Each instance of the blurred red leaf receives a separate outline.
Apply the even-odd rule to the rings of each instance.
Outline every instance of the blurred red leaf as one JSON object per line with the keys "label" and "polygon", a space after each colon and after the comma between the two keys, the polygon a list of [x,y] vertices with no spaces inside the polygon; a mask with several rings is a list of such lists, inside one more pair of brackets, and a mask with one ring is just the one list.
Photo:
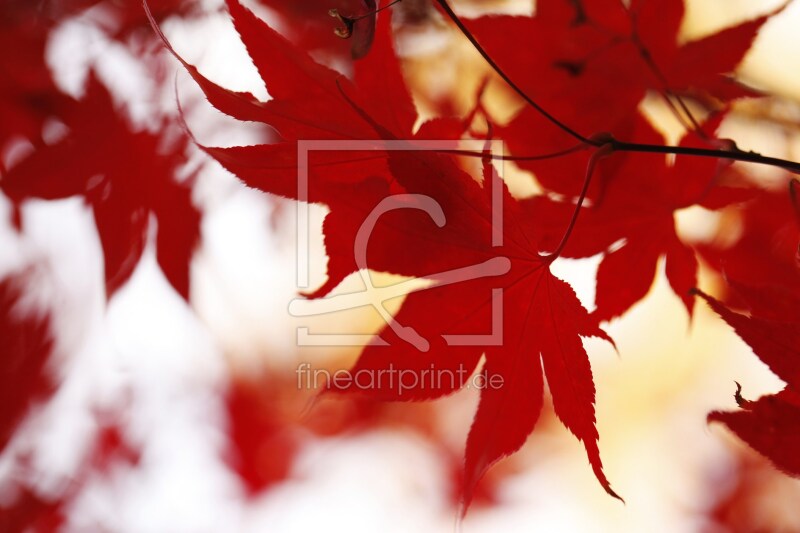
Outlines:
{"label": "blurred red leaf", "polygon": [[[124,420],[122,411],[100,413],[89,445],[79,465],[69,478],[55,491],[44,493],[38,485],[41,479],[41,473],[36,472],[30,455],[26,454],[14,458],[13,467],[4,487],[11,490],[11,498],[0,503],[0,531],[48,533],[62,531],[68,519],[70,506],[80,497],[88,482],[95,476],[107,476],[118,466],[133,468],[138,465],[141,457],[141,450],[130,442],[121,426]],[[93,524],[92,530],[102,531],[109,530],[102,523]]]}
{"label": "blurred red leaf", "polygon": [[[727,214],[730,220],[727,225],[740,230],[722,233],[719,239],[697,247],[704,259],[720,272],[724,272],[727,278],[741,284],[736,290],[725,294],[723,299],[726,303],[735,304],[740,293],[748,287],[760,287],[774,285],[771,305],[775,305],[779,300],[789,298],[793,301],[800,297],[800,271],[798,267],[797,252],[800,241],[800,229],[794,207],[787,196],[785,187],[775,190],[761,190],[758,195]],[[747,305],[757,304],[759,300],[750,298]],[[780,308],[787,309],[787,303],[783,303]]]}
{"label": "blurred red leaf", "polygon": [[230,446],[228,453],[228,461],[237,473],[251,495],[258,493],[275,483],[281,481],[289,475],[293,460],[302,443],[300,436],[291,422],[280,411],[281,400],[274,384],[263,381],[252,381],[237,379],[232,382],[224,397],[228,415]]}
{"label": "blurred red leaf", "polygon": [[0,353],[0,432],[0,453],[5,448],[17,427],[32,406],[48,397],[53,391],[55,387],[49,366],[53,346],[49,315],[40,311],[23,306],[23,289],[29,281],[25,275],[5,277],[0,283],[0,338],[2,342]]}
{"label": "blurred red leaf", "polygon": [[179,294],[188,300],[190,284],[189,275],[190,262],[200,235],[200,214],[191,199],[192,178],[178,182],[178,170],[185,161],[185,141],[135,130],[120,110],[116,109],[107,90],[94,76],[90,76],[84,98],[72,109],[65,120],[71,131],[55,144],[43,146],[10,170],[1,185],[6,195],[18,202],[28,198],[58,199],[81,194],[92,207],[104,253],[106,291],[109,298],[127,281],[138,263],[147,241],[151,214],[158,223],[156,247],[158,261],[168,280]]}
{"label": "blurred red leaf", "polygon": [[24,138],[36,145],[41,144],[42,130],[47,119],[58,116],[72,99],[60,92],[51,76],[45,57],[47,41],[52,24],[37,13],[30,2],[4,3],[2,20],[0,20],[0,48],[14,52],[0,55],[0,163],[8,142],[16,137]]}
{"label": "blurred red leaf", "polygon": [[48,499],[38,494],[34,491],[26,487],[20,487],[13,505],[8,507],[0,506],[0,530],[4,533],[28,532],[41,533],[55,533],[62,530],[66,519],[66,501],[60,498]]}

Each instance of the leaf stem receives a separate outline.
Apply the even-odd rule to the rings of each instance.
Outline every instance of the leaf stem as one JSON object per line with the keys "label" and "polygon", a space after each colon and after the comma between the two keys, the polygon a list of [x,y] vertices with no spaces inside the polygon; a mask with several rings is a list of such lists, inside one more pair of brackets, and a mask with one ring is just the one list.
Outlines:
{"label": "leaf stem", "polygon": [[372,11],[357,17],[350,19],[353,23],[358,21],[376,14],[379,12],[384,10],[402,1],[403,0],[394,0],[388,4],[378,8]]}
{"label": "leaf stem", "polygon": [[597,162],[602,158],[612,153],[614,149],[612,142],[607,142],[603,144],[593,153],[588,162],[583,185],[577,202],[570,221],[556,249],[551,253],[545,256],[545,261],[551,262],[558,258],[563,251],[569,239],[574,228],[586,197]]}

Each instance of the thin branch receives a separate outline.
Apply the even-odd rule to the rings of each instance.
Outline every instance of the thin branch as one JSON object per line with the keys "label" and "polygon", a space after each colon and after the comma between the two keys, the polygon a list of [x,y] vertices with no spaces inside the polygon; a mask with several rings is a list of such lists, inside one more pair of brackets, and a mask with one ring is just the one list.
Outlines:
{"label": "thin branch", "polygon": [[775,157],[765,156],[752,151],[743,151],[738,149],[728,150],[677,146],[657,145],[620,141],[613,138],[610,143],[614,151],[622,152],[653,153],[684,155],[717,158],[768,165],[781,168],[796,174],[800,174],[800,163]]}
{"label": "thin branch", "polygon": [[512,155],[486,154],[482,152],[477,152],[468,150],[450,149],[433,150],[434,152],[472,157],[478,157],[506,161],[532,161],[545,160],[559,157],[567,155],[584,149],[591,145],[581,143],[569,148],[554,152],[536,155],[528,155],[518,156]]}

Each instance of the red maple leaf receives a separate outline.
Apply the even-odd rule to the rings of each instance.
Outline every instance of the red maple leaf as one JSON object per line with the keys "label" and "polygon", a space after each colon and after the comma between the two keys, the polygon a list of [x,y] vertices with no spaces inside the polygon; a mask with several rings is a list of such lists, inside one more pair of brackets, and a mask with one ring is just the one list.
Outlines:
{"label": "red maple leaf", "polygon": [[[466,268],[477,269],[479,278],[410,294],[396,318],[399,327],[388,326],[380,336],[389,346],[369,346],[352,372],[390,370],[420,373],[425,369],[451,373],[449,383],[420,384],[405,392],[400,383],[377,382],[365,393],[374,398],[401,400],[429,399],[453,392],[464,384],[486,352],[485,374],[504,380],[501,388],[485,387],[467,444],[464,497],[467,504],[478,480],[491,464],[520,448],[535,426],[543,400],[544,374],[548,379],[557,415],[584,444],[594,472],[607,492],[616,496],[603,473],[597,443],[594,409],[595,392],[589,361],[579,336],[608,338],[582,306],[568,284],[552,275],[548,267],[555,256],[540,256],[538,242],[517,222],[524,219],[518,205],[486,163],[483,188],[446,155],[416,151],[413,140],[454,133],[450,121],[433,121],[411,134],[415,116],[393,51],[388,17],[380,17],[373,51],[364,62],[358,63],[353,82],[313,61],[234,0],[227,1],[235,24],[273,99],[263,104],[249,95],[228,91],[205,79],[194,67],[182,62],[215,107],[239,119],[264,121],[277,129],[285,141],[279,144],[225,149],[204,148],[251,187],[296,198],[296,138],[409,140],[407,147],[386,152],[376,143],[380,164],[363,163],[333,170],[331,162],[351,163],[352,152],[331,153],[309,176],[309,201],[325,203],[331,210],[324,227],[329,263],[329,281],[314,295],[321,296],[358,267],[353,260],[353,243],[367,216],[387,199],[398,198],[405,209],[393,209],[376,220],[365,255],[371,269],[444,281],[439,274]],[[502,314],[502,342],[497,345],[449,345],[446,335],[486,333],[498,304]],[[503,246],[493,247],[491,191],[499,191],[504,215]],[[422,196],[431,199],[438,207],[426,211]],[[355,390],[333,385],[334,390]]]}
{"label": "red maple leaf", "polygon": [[[603,472],[597,445],[594,410],[594,387],[590,365],[579,336],[608,338],[580,303],[569,285],[551,274],[549,266],[554,256],[540,256],[538,244],[519,222],[524,215],[488,162],[484,162],[484,183],[482,187],[447,158],[437,154],[393,151],[389,157],[393,176],[406,193],[435,199],[446,221],[436,238],[440,259],[436,266],[450,271],[471,266],[484,277],[449,284],[449,272],[425,274],[442,285],[411,293],[392,322],[379,335],[380,340],[367,347],[350,374],[373,376],[366,390],[355,381],[341,385],[332,382],[331,388],[383,400],[420,400],[444,396],[464,386],[485,353],[484,380],[479,407],[467,442],[464,496],[466,505],[480,476],[497,460],[519,449],[535,426],[542,404],[544,374],[552,394],[555,411],[565,426],[583,442],[596,477],[610,494],[615,495]],[[502,245],[493,247],[493,217],[491,193],[501,189],[504,216]],[[501,339],[467,342],[448,340],[458,335],[490,334],[502,316]],[[402,251],[410,248],[422,239],[411,231],[393,245]],[[411,375],[417,380],[410,390],[402,377]]]}

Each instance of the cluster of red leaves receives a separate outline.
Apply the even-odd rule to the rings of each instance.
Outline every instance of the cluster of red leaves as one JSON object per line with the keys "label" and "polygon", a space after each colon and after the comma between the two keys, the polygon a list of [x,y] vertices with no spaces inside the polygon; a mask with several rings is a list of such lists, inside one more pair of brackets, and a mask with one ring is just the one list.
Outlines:
{"label": "cluster of red leaves", "polygon": [[[734,172],[720,159],[679,156],[672,163],[662,154],[613,154],[597,164],[597,176],[587,194],[589,208],[573,201],[586,177],[583,168],[596,164],[599,153],[584,142],[571,154],[543,161],[520,161],[550,194],[519,201],[511,196],[486,157],[481,184],[450,155],[416,149],[418,140],[462,138],[471,121],[444,116],[420,124],[394,49],[390,16],[378,16],[375,40],[367,56],[353,65],[353,77],[346,77],[307,56],[304,46],[286,39],[236,0],[226,1],[235,25],[272,98],[263,103],[250,94],[230,91],[208,79],[171,49],[217,109],[237,119],[270,124],[281,138],[276,144],[203,149],[249,186],[297,200],[298,140],[375,140],[375,150],[318,152],[308,155],[308,201],[326,205],[330,211],[323,228],[329,260],[328,281],[310,296],[324,297],[358,267],[351,251],[364,219],[392,195],[406,208],[387,211],[375,222],[366,256],[370,269],[438,281],[436,288],[411,293],[379,341],[366,347],[352,372],[395,369],[420,375],[426,370],[462,377],[445,383],[424,383],[410,391],[387,377],[365,392],[352,386],[333,389],[383,400],[419,400],[440,397],[461,388],[485,354],[484,372],[503,378],[502,388],[484,388],[467,443],[463,494],[466,505],[477,482],[490,465],[521,447],[539,418],[546,376],[557,416],[584,445],[597,479],[610,494],[615,495],[602,470],[594,412],[595,392],[590,365],[580,337],[594,336],[611,341],[598,323],[621,315],[648,293],[660,258],[665,256],[667,279],[691,315],[698,265],[693,247],[679,239],[675,229],[674,212],[696,204],[714,210],[749,199],[754,193],[727,184]],[[582,1],[553,0],[541,2],[534,17],[486,17],[464,23],[504,72],[531,98],[576,132],[608,131],[627,141],[662,146],[665,140],[636,109],[647,92],[660,93],[672,107],[684,105],[681,96],[715,108],[738,97],[757,94],[730,77],[768,16],[760,17],[700,40],[678,45],[678,33],[684,8],[682,0],[634,1],[629,7],[612,0]],[[576,149],[574,136],[532,105],[495,130],[516,156]],[[549,265],[556,256],[585,257],[603,253],[597,280],[597,311],[588,313],[568,284],[552,275]],[[725,113],[713,113],[702,126],[686,112],[689,131],[679,144],[686,148],[717,148],[726,144],[712,137]],[[503,312],[503,339],[500,346],[463,346],[447,342],[447,335],[485,333],[496,304]],[[477,265],[483,277],[450,285],[442,273]],[[492,211],[492,191],[500,191],[504,225],[499,246]],[[406,142],[400,150],[381,150],[380,141]],[[437,210],[425,212],[421,197],[434,198]],[[563,233],[577,209],[580,213],[572,232]],[[521,46],[508,35],[526,36],[530,46]]]}
{"label": "cluster of red leaves", "polygon": [[[376,219],[365,256],[371,270],[431,280],[434,286],[409,294],[395,318],[362,353],[352,373],[386,371],[456,377],[407,388],[384,373],[370,390],[332,386],[330,391],[381,400],[415,401],[441,397],[462,388],[482,361],[485,375],[500,378],[502,387],[484,386],[467,443],[459,496],[466,509],[488,467],[521,447],[539,420],[546,380],[556,416],[582,442],[595,475],[607,493],[617,496],[603,471],[595,422],[595,385],[582,338],[593,336],[613,343],[600,323],[623,315],[648,293],[663,257],[668,283],[692,315],[699,254],[726,279],[730,290],[721,301],[697,291],[787,385],[781,393],[750,402],[737,395],[742,410],[710,414],[787,472],[800,475],[794,444],[800,444],[798,218],[797,202],[782,193],[757,191],[726,158],[609,151],[608,137],[658,147],[666,140],[638,109],[645,95],[658,94],[687,126],[679,148],[729,149],[731,144],[713,137],[733,100],[759,95],[731,75],[772,13],[684,44],[678,39],[685,8],[682,0],[540,0],[534,16],[488,16],[461,23],[529,102],[507,122],[495,121],[478,98],[470,115],[421,119],[395,49],[392,11],[372,0],[259,1],[281,20],[282,35],[235,0],[226,1],[232,20],[271,97],[265,102],[210,81],[172,50],[215,108],[236,119],[267,124],[277,135],[270,145],[200,148],[247,185],[272,194],[325,205],[330,210],[323,227],[329,279],[309,296],[322,299],[362,266],[352,252],[363,223],[390,199],[398,203]],[[96,76],[90,74],[82,97],[77,100],[57,88],[44,57],[51,30],[66,17],[93,12],[120,43],[154,25],[167,17],[194,14],[195,3],[182,0],[151,1],[147,13],[135,2],[88,0],[15,1],[4,3],[0,45],[16,52],[0,56],[0,158],[16,139],[29,142],[32,153],[0,169],[0,188],[17,207],[30,197],[51,200],[81,195],[92,209],[104,255],[106,293],[109,298],[130,278],[153,232],[158,262],[175,291],[190,299],[190,261],[200,241],[200,213],[192,202],[192,177],[180,177],[187,145],[166,117],[157,132],[136,125]],[[284,477],[306,430],[323,436],[334,430],[312,423],[293,427],[260,386],[234,382],[227,397],[234,452],[229,459],[250,492],[257,492]],[[53,391],[46,372],[51,348],[47,320],[20,318],[14,281],[0,283],[0,331],[5,341],[0,382],[6,400],[0,423],[0,450],[7,443],[30,406]],[[512,197],[486,152],[479,176],[459,155],[420,148],[426,140],[457,140],[471,136],[502,138],[522,169],[532,172],[545,193],[526,199]],[[675,228],[675,212],[693,206],[737,212],[743,231],[733,247],[683,242]],[[586,310],[567,283],[553,275],[549,267],[558,256],[580,258],[603,254],[597,276],[596,310]],[[298,143],[307,140],[373,143],[355,150],[309,152],[307,195],[297,189]],[[23,492],[20,523],[31,525],[35,516],[58,517],[64,502],[42,502],[34,492]],[[499,308],[502,313],[502,342],[461,344],[447,340],[457,335],[487,335]],[[479,277],[453,284],[448,273],[471,268]],[[60,124],[66,132],[55,140],[42,133],[50,122]],[[99,450],[127,449],[112,433]],[[707,111],[700,122],[687,110],[686,99]],[[345,63],[349,77],[328,66]],[[332,37],[336,24],[349,40]],[[557,154],[561,157],[537,158],[530,154]],[[436,0],[446,15],[447,2]]]}

